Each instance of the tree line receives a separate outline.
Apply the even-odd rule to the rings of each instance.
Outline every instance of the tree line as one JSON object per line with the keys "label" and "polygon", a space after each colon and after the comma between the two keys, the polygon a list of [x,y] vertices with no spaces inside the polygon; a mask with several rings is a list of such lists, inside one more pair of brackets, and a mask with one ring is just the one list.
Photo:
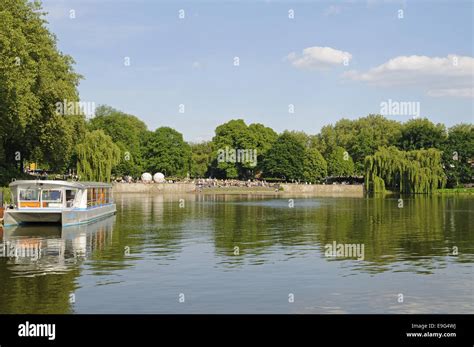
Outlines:
{"label": "tree line", "polygon": [[[144,172],[161,172],[168,176],[180,178],[188,177],[195,178],[211,177],[233,179],[274,179],[288,181],[322,182],[328,176],[371,176],[376,166],[382,169],[378,173],[389,186],[399,176],[407,182],[403,191],[415,186],[414,182],[424,171],[405,175],[395,170],[399,168],[415,169],[407,158],[428,168],[429,172],[445,178],[448,185],[453,186],[472,181],[473,172],[470,160],[474,158],[474,130],[472,125],[460,124],[447,129],[442,124],[434,124],[427,119],[415,119],[402,123],[377,115],[370,115],[354,120],[342,119],[334,124],[323,127],[318,135],[310,135],[300,131],[285,131],[279,134],[269,127],[255,123],[247,125],[242,119],[231,120],[215,128],[215,135],[209,142],[187,143],[181,133],[169,127],[161,127],[153,131],[149,130],[144,122],[134,115],[127,114],[108,106],[99,106],[93,118],[78,117],[81,133],[76,135],[77,142],[70,145],[73,149],[68,156],[63,154],[62,161],[51,161],[46,157],[23,157],[24,162],[35,161],[51,171],[64,172],[70,169],[76,170],[81,177],[88,180],[109,180],[111,176],[121,177],[127,175],[138,177]],[[253,150],[257,160],[238,160],[238,150]],[[20,169],[19,163],[14,160],[9,163],[14,172]],[[219,161],[219,154],[227,150],[227,157]],[[65,141],[63,136],[58,142]],[[438,158],[435,162],[429,158]],[[369,169],[367,160],[371,160]],[[72,134],[65,139],[73,138]]]}
{"label": "tree line", "polygon": [[[99,106],[90,120],[81,112],[66,112],[68,107],[61,107],[59,113],[57,104],[65,101],[74,103],[80,102],[77,87],[82,77],[73,70],[74,60],[58,50],[55,36],[48,31],[40,5],[26,0],[3,0],[0,4],[0,113],[0,184],[5,185],[14,177],[21,177],[25,163],[39,163],[41,168],[58,173],[76,171],[81,179],[107,181],[113,176],[138,176],[144,172],[161,172],[170,177],[208,177],[240,179],[273,179],[291,181],[321,182],[328,176],[365,176],[370,178],[372,186],[381,188],[380,180],[389,185],[423,188],[437,183],[455,186],[473,181],[472,160],[474,156],[474,129],[472,124],[458,124],[448,129],[442,124],[435,124],[426,118],[414,119],[403,123],[377,115],[370,115],[354,120],[342,119],[334,124],[324,126],[318,134],[307,134],[301,131],[285,131],[279,134],[263,124],[247,124],[241,119],[232,120],[218,126],[211,141],[189,144],[178,131],[169,127],[161,127],[152,131],[137,117],[107,106]],[[428,154],[433,157],[421,166],[412,163]],[[414,176],[424,175],[422,187],[415,182]],[[241,157],[242,153],[255,154],[255,158]],[[429,176],[435,171],[436,178]]]}

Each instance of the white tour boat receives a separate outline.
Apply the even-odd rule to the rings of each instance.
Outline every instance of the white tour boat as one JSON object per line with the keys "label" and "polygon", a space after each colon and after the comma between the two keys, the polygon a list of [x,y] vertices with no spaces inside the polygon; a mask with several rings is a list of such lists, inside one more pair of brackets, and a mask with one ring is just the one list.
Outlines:
{"label": "white tour boat", "polygon": [[64,226],[87,223],[116,213],[116,207],[112,197],[112,184],[93,182],[77,182],[46,180],[17,180],[10,184],[12,195],[12,204],[8,206],[4,213],[4,226],[38,222],[43,223],[60,223]]}

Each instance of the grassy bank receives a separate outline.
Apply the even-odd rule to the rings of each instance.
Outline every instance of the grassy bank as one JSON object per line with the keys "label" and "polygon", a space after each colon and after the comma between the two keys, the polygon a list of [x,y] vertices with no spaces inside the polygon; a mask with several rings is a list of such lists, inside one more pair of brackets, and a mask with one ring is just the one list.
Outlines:
{"label": "grassy bank", "polygon": [[436,192],[436,194],[474,194],[474,188],[446,188],[442,189],[438,189]]}
{"label": "grassy bank", "polygon": [[[407,196],[414,195],[423,195],[444,194],[453,194],[474,195],[474,188],[444,188],[442,189],[438,189],[430,194],[402,194]],[[391,195],[400,195],[400,192],[396,191],[385,190],[384,192],[379,192],[374,195],[378,196]],[[374,194],[372,191],[369,196],[373,196]]]}

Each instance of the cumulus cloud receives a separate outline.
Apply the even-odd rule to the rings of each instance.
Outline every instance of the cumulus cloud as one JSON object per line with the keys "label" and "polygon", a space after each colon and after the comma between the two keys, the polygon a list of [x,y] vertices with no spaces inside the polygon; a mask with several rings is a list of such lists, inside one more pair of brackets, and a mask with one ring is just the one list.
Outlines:
{"label": "cumulus cloud", "polygon": [[438,97],[449,96],[472,97],[473,93],[474,63],[474,58],[467,56],[463,56],[449,55],[445,57],[433,57],[413,55],[411,56],[402,56],[396,57],[378,66],[363,72],[352,70],[343,74],[344,78],[365,82],[372,85],[385,87],[398,86],[410,86],[421,87],[429,96]]}
{"label": "cumulus cloud", "polygon": [[321,47],[315,46],[303,49],[303,51],[300,55],[294,52],[290,53],[287,58],[291,63],[294,67],[301,69],[307,69],[311,70],[318,69],[327,69],[334,66],[338,65],[342,65],[345,61],[349,62],[352,58],[352,55],[350,53],[328,47]]}

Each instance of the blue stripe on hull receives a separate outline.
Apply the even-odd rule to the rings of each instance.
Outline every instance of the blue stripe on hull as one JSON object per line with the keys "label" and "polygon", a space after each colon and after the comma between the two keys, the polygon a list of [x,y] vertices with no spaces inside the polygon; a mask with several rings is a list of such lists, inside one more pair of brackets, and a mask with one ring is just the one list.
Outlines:
{"label": "blue stripe on hull", "polygon": [[96,217],[92,218],[91,219],[75,223],[63,224],[64,227],[72,226],[77,225],[90,223],[101,219],[115,214],[116,212],[117,211],[112,211]]}

